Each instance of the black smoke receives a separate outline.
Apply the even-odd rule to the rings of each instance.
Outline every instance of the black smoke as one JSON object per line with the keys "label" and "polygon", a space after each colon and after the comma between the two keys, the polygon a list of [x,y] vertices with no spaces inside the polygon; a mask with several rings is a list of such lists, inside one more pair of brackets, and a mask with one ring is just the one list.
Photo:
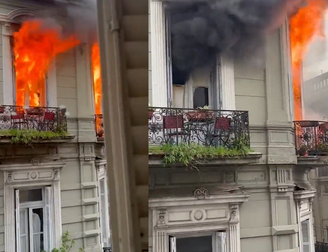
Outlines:
{"label": "black smoke", "polygon": [[177,3],[170,3],[167,8],[170,19],[171,35],[171,45],[173,65],[173,75],[180,79],[179,82],[186,81],[191,72],[197,67],[210,66],[215,63],[217,55],[221,53],[230,54],[236,58],[245,58],[253,56],[264,45],[264,41],[266,34],[276,29],[282,25],[286,16],[297,12],[298,8],[304,3],[302,0],[206,0],[204,1],[184,1]]}

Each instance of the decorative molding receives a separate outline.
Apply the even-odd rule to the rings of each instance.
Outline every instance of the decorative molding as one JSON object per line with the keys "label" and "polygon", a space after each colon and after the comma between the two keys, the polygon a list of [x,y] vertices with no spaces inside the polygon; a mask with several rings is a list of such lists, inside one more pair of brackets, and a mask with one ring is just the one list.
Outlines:
{"label": "decorative molding", "polygon": [[41,163],[39,158],[35,157],[31,159],[30,162],[33,166],[37,166],[41,164],[39,163]]}
{"label": "decorative molding", "polygon": [[4,199],[6,203],[4,209],[5,228],[4,232],[5,244],[5,252],[16,252],[15,243],[15,204],[14,193],[15,189],[19,189],[31,186],[47,186],[51,185],[53,198],[52,199],[52,217],[54,224],[55,222],[52,238],[53,246],[55,247],[60,246],[60,242],[62,234],[61,215],[61,197],[59,176],[60,170],[66,164],[54,164],[46,164],[48,165],[39,164],[37,167],[30,164],[9,165],[1,166],[0,170],[4,172]]}
{"label": "decorative molding", "polygon": [[207,189],[205,188],[197,188],[194,192],[194,194],[193,192],[195,198],[200,199],[204,199],[208,197],[209,197],[209,193]]}
{"label": "decorative molding", "polygon": [[239,222],[239,206],[236,204],[232,204],[234,205],[230,205],[230,216],[229,223],[234,223]]}
{"label": "decorative molding", "polygon": [[166,209],[159,209],[157,213],[158,213],[157,224],[159,226],[165,225],[165,218],[167,211],[166,213]]}

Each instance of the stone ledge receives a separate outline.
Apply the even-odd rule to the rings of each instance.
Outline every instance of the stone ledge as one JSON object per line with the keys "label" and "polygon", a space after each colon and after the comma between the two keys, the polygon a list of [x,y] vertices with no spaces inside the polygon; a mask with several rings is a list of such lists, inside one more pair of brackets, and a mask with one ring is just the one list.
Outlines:
{"label": "stone ledge", "polygon": [[317,167],[326,166],[328,165],[328,156],[309,156],[303,157],[305,156],[301,156],[297,157],[297,165],[298,165],[315,168]]}
{"label": "stone ledge", "polygon": [[[253,152],[251,153],[250,153],[246,156],[228,157],[216,158],[212,159],[202,162],[198,163],[197,166],[219,166],[226,165],[224,166],[231,165],[242,165],[257,164],[261,158],[262,157],[262,153],[257,152]],[[165,154],[149,154],[149,166],[156,167],[163,167],[164,164],[163,164],[162,160]],[[178,164],[177,163],[176,167],[183,166]]]}

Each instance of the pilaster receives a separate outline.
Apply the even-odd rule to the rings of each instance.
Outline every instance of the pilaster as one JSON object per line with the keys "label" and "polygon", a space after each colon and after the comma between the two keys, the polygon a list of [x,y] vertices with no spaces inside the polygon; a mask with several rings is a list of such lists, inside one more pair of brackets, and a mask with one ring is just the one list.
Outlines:
{"label": "pilaster", "polygon": [[287,20],[279,30],[268,35],[266,39],[265,49],[266,65],[265,75],[267,120],[266,119],[267,133],[267,162],[273,164],[277,164],[296,163],[296,159],[294,141],[293,124],[292,126],[293,117],[292,110],[293,106],[290,74],[289,53],[288,21]]}
{"label": "pilaster", "polygon": [[13,78],[13,58],[11,44],[11,35],[12,37],[14,31],[12,26],[8,23],[3,23],[1,24],[2,28],[2,60],[3,82],[3,104],[8,105],[14,105],[14,96],[13,92],[14,88],[13,87],[14,83]]}
{"label": "pilaster", "polygon": [[159,1],[150,0],[150,23],[151,59],[151,80],[152,100],[151,105],[155,107],[167,107],[168,103],[168,85],[170,84],[168,81],[168,69],[167,64],[168,60],[167,58],[166,43],[165,14],[163,2]]}
{"label": "pilaster", "polygon": [[89,142],[96,141],[94,113],[93,90],[92,80],[91,76],[90,53],[90,44],[82,42],[76,49],[76,69],[77,91],[77,137],[78,141],[83,142]]}

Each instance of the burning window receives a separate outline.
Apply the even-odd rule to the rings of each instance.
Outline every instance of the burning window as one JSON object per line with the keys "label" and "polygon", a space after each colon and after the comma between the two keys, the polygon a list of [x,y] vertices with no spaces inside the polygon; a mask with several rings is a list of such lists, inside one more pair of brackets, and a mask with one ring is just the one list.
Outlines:
{"label": "burning window", "polygon": [[[323,37],[325,15],[328,19],[326,12],[327,6],[327,2],[323,0],[307,0],[306,5],[299,9],[297,13],[290,19],[290,35],[293,77],[294,101],[294,114],[295,120],[301,120],[304,116],[308,119],[314,119],[321,120],[323,116],[326,116],[326,109],[328,105],[325,101],[328,91],[323,84],[328,82],[328,67],[326,63],[328,55],[323,44],[327,45],[328,41]],[[322,57],[323,53],[326,56]]]}
{"label": "burning window", "polygon": [[13,34],[13,53],[14,59],[16,104],[18,106],[46,106],[46,75],[52,61],[57,55],[70,49],[79,44],[79,41],[72,36],[64,39],[61,34],[60,27],[47,27],[41,20],[25,21],[18,31]]}
{"label": "burning window", "polygon": [[95,42],[92,48],[91,54],[92,64],[93,86],[94,92],[95,114],[101,114],[102,112],[102,89],[101,84],[102,86],[101,79],[100,59],[100,55],[99,44]]}

